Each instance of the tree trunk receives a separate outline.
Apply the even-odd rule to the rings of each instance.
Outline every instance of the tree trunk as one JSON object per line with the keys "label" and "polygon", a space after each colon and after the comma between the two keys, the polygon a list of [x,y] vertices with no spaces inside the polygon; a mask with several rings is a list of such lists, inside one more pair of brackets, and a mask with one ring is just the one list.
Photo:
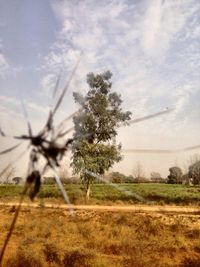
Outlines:
{"label": "tree trunk", "polygon": [[90,184],[88,181],[86,189],[86,200],[89,201],[90,197]]}

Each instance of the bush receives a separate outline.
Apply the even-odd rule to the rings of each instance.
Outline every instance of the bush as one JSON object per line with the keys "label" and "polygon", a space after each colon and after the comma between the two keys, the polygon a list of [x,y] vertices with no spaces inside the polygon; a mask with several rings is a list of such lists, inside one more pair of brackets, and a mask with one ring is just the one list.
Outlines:
{"label": "bush", "polygon": [[200,267],[200,258],[193,259],[189,258],[188,258],[184,259],[185,260],[181,263],[180,267]]}
{"label": "bush", "polygon": [[20,249],[19,249],[14,257],[13,257],[9,259],[8,260],[6,264],[7,267],[42,267],[42,265],[40,261],[32,256],[30,253],[26,253],[26,252]]}
{"label": "bush", "polygon": [[80,179],[77,177],[71,177],[67,178],[61,178],[61,182],[64,184],[79,184],[80,183]]}
{"label": "bush", "polygon": [[55,184],[55,178],[53,177],[44,177],[43,180],[43,184]]}
{"label": "bush", "polygon": [[125,183],[133,183],[134,181],[134,177],[131,175],[127,176],[125,178]]}
{"label": "bush", "polygon": [[110,174],[111,182],[114,183],[133,183],[134,181],[134,179],[132,175],[127,176],[119,172],[113,172]]}
{"label": "bush", "polygon": [[46,189],[41,188],[43,189],[39,192],[38,197],[41,198],[49,198],[53,197],[54,198],[58,198],[62,196],[61,192],[56,188],[57,189],[53,188],[49,188],[51,189],[45,188]]}
{"label": "bush", "polygon": [[65,253],[65,255],[63,261],[63,266],[66,267],[92,267],[91,263],[90,265],[89,262],[90,258],[91,260],[92,255],[88,253],[84,253],[77,250],[74,251]]}
{"label": "bush", "polygon": [[43,251],[45,255],[46,261],[49,263],[55,263],[60,264],[60,261],[57,248],[56,247],[54,244],[45,244],[45,246],[43,250]]}
{"label": "bush", "polygon": [[[80,183],[80,179],[77,177],[76,177],[72,176],[74,177],[62,178],[61,177],[61,182],[64,184],[78,184]],[[43,180],[43,184],[51,185],[56,183],[55,178],[53,177],[44,177]]]}

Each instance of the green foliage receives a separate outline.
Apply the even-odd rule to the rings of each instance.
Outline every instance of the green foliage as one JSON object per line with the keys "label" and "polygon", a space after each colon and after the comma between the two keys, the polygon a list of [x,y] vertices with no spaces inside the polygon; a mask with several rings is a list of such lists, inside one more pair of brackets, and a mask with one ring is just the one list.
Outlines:
{"label": "green foliage", "polygon": [[124,183],[125,182],[125,178],[126,176],[125,175],[118,172],[112,172],[111,175],[111,182],[114,183]]}
{"label": "green foliage", "polygon": [[[191,203],[196,204],[200,204],[200,187],[198,186],[193,187],[186,185],[175,184],[143,183],[122,183],[117,185],[119,189],[115,188],[108,184],[92,184],[92,188],[91,201],[94,204],[116,204],[115,201],[121,201],[125,203],[133,203],[138,202],[133,195],[125,193],[128,191],[136,194],[142,197],[147,200],[153,201],[157,203],[164,204],[176,204],[174,203],[183,204],[187,204]],[[56,185],[43,185],[39,194],[38,195],[38,199],[43,199],[48,202],[57,202],[63,201],[63,196],[59,189]],[[5,203],[11,201],[18,201],[19,195],[23,190],[23,187],[18,185],[2,186],[1,184],[0,189],[0,200]],[[71,202],[77,204],[83,204],[85,203],[83,186],[79,184],[66,184],[65,189]]]}
{"label": "green foliage", "polygon": [[[80,179],[77,177],[68,177],[66,178],[62,178],[60,179],[63,185],[64,184],[76,184],[80,183]],[[49,185],[53,185],[57,182],[55,182],[55,178],[53,177],[44,177],[43,180],[43,184]]]}
{"label": "green foliage", "polygon": [[[78,142],[78,146],[74,147],[75,150],[73,156],[73,165],[74,171],[75,173],[79,173],[82,169],[86,169],[92,172],[99,174],[104,174],[104,171],[109,169],[114,163],[120,161],[121,157],[119,153],[120,146],[116,146],[115,144],[107,144],[95,143],[90,143],[86,140],[82,140],[80,141],[76,141],[76,146]],[[89,174],[84,174],[85,179],[89,178]],[[83,176],[80,177],[83,178]]]}
{"label": "green foliage", "polygon": [[78,93],[74,93],[74,98],[77,103],[81,105],[83,111],[74,117],[75,132],[74,136],[74,140],[72,148],[73,157],[71,166],[73,167],[74,173],[78,174],[79,172],[84,183],[88,184],[95,179],[91,174],[84,172],[84,170],[100,175],[104,174],[115,162],[119,162],[122,158],[120,154],[121,145],[115,143],[115,138],[117,134],[117,127],[122,123],[127,123],[131,116],[131,112],[123,112],[121,106],[122,103],[121,96],[115,92],[111,92],[111,87],[112,85],[110,81],[112,74],[108,71],[104,73],[95,75],[91,73],[87,75],[87,82],[90,88],[86,96],[85,97]]}
{"label": "green foliage", "polygon": [[169,170],[170,173],[168,177],[168,183],[171,184],[175,184],[180,183],[182,182],[181,177],[182,179],[182,169],[181,171],[180,167],[174,166],[176,167],[171,167]]}
{"label": "green foliage", "polygon": [[20,177],[15,177],[11,180],[16,184],[20,184],[22,182],[22,178]]}
{"label": "green foliage", "polygon": [[134,179],[132,175],[127,176],[119,172],[113,172],[109,175],[111,176],[111,182],[114,183],[133,183],[134,181]]}
{"label": "green foliage", "polygon": [[23,186],[19,185],[10,184],[8,185],[0,185],[0,198],[4,198],[8,197],[19,196],[23,191]]}
{"label": "green foliage", "polygon": [[194,185],[199,184],[200,184],[200,161],[197,162],[193,164],[189,167],[189,178],[192,178],[193,182]]}
{"label": "green foliage", "polygon": [[48,185],[52,184],[55,184],[55,178],[53,177],[43,177],[43,184],[50,184]]}
{"label": "green foliage", "polygon": [[134,183],[134,177],[131,175],[127,176],[125,178],[125,183]]}
{"label": "green foliage", "polygon": [[156,181],[161,179],[161,176],[159,172],[154,172],[154,171],[150,173],[150,177],[152,181]]}

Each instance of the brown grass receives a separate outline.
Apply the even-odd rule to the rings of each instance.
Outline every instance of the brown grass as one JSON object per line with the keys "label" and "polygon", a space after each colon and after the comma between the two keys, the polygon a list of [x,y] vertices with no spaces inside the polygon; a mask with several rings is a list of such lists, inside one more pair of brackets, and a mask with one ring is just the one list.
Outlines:
{"label": "brown grass", "polygon": [[[54,210],[43,208],[38,209],[22,208],[19,218],[5,255],[3,266],[13,267],[28,266],[40,267],[53,266],[84,267],[150,267],[158,266],[163,267],[195,267],[200,266],[200,224],[199,226],[200,215],[193,215],[189,216],[183,215],[165,214],[127,213],[83,211],[77,212],[75,218],[70,217],[68,211]],[[0,210],[1,214],[0,219],[0,225],[1,233],[0,246],[2,247],[3,241],[9,228],[9,224],[13,215],[10,208],[1,207]]]}

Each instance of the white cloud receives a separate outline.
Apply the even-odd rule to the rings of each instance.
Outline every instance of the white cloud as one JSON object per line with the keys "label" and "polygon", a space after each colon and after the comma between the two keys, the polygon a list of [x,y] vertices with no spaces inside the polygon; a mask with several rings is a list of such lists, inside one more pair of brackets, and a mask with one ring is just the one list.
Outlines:
{"label": "white cloud", "polygon": [[60,53],[56,53],[60,60],[52,53],[47,57],[47,64],[52,66],[54,61],[56,67],[58,61],[62,64],[64,63],[67,68],[71,65],[71,55],[73,50],[76,55],[80,51],[84,52],[84,65],[94,69],[96,64],[106,56],[107,52],[115,40],[112,40],[112,34],[115,39],[116,37],[116,32],[122,30],[129,28],[129,24],[124,19],[119,17],[126,11],[128,6],[118,1],[112,1],[108,2],[106,1],[93,3],[89,1],[79,2],[77,6],[72,2],[61,1],[61,2],[54,4],[53,8],[57,15],[62,20],[62,28],[59,35],[60,39],[55,46],[55,50],[59,49]]}
{"label": "white cloud", "polygon": [[[145,52],[149,56],[155,56],[159,57],[164,56],[174,41],[175,35],[179,33],[183,28],[186,24],[188,19],[192,17],[195,12],[199,9],[199,5],[197,4],[194,5],[194,1],[190,0],[183,0],[171,1],[173,0],[166,1],[158,0],[154,0],[149,2],[149,6],[147,9],[144,19],[143,37],[141,41],[142,46]],[[198,34],[198,29],[195,30]]]}
{"label": "white cloud", "polygon": [[6,75],[4,74],[9,70],[10,66],[8,59],[3,52],[3,48],[4,49],[2,40],[0,38],[0,78],[2,78]]}
{"label": "white cloud", "polygon": [[43,93],[45,93],[47,95],[51,92],[53,87],[55,86],[56,82],[56,76],[53,74],[47,74],[47,75],[43,77],[40,83],[40,84],[42,87]]}
{"label": "white cloud", "polygon": [[154,51],[155,46],[158,40],[159,34],[161,29],[161,25],[162,11],[163,13],[162,6],[162,1],[160,0],[153,0],[150,4],[145,16],[144,21],[144,34],[142,42],[142,45],[146,53],[147,52],[148,53],[153,50]]}
{"label": "white cloud", "polygon": [[47,75],[42,82],[44,87],[53,82],[53,75],[62,69],[68,74],[75,64],[80,53],[83,52],[81,63],[71,86],[71,90],[78,90],[84,93],[87,88],[85,84],[85,76],[89,71],[98,72],[110,69],[113,73],[113,88],[119,92],[124,100],[124,107],[133,111],[134,118],[157,112],[168,107],[176,107],[176,112],[136,125],[127,132],[127,128],[120,136],[122,143],[133,147],[137,145],[143,147],[170,148],[178,143],[179,145],[190,144],[197,136],[196,130],[200,128],[197,119],[197,106],[194,107],[194,99],[199,97],[198,92],[200,59],[199,44],[199,29],[198,12],[200,5],[197,0],[171,0],[163,1],[159,0],[147,1],[120,1],[116,0],[92,1],[62,1],[55,1],[52,8],[60,23],[60,31],[56,42],[52,45],[49,53],[45,59],[45,69],[47,69]]}
{"label": "white cloud", "polygon": [[8,65],[7,61],[4,55],[1,53],[0,56],[0,66],[7,67]]}
{"label": "white cloud", "polygon": [[1,107],[7,108],[11,111],[14,111],[16,115],[20,113],[19,102],[16,98],[10,97],[4,95],[0,95],[0,101]]}
{"label": "white cloud", "polygon": [[4,54],[0,52],[0,77],[3,77],[4,76],[6,71],[8,70],[9,66],[8,60],[6,58]]}
{"label": "white cloud", "polygon": [[[188,22],[200,6],[193,0],[175,1],[167,1],[155,0],[150,2],[148,6],[140,4],[133,4],[127,1],[105,1],[101,2],[79,1],[75,4],[72,2],[66,1],[54,2],[53,9],[61,22],[61,28],[58,40],[52,48],[52,50],[46,59],[46,64],[51,68],[58,68],[60,65],[68,70],[74,65],[80,51],[85,52],[76,78],[81,82],[85,79],[85,75],[90,71],[101,71],[107,69],[111,69],[114,73],[115,86],[125,97],[129,102],[136,99],[141,110],[151,110],[151,93],[161,101],[165,101],[164,97],[169,98],[168,88],[179,88],[182,84],[182,79],[185,78],[197,62],[197,54],[193,59],[193,54],[194,48],[191,47],[185,60],[191,62],[191,67],[186,73],[185,68],[181,64],[184,55],[189,48],[185,48],[184,51],[176,51],[175,45],[181,45],[180,41],[184,33],[188,31]],[[164,79],[160,74],[164,66],[169,73],[171,66],[176,70],[179,69],[179,81]],[[169,49],[177,53],[180,58],[176,62],[166,62],[165,56]],[[163,107],[173,102],[174,94],[172,93],[168,103],[164,103]],[[140,43],[145,53],[142,53]],[[195,23],[195,28],[198,33],[198,31]],[[145,11],[141,13],[140,9]]]}
{"label": "white cloud", "polygon": [[[8,122],[10,123],[4,123],[6,127],[10,127],[13,123],[14,125],[18,123],[19,123],[17,128],[12,128],[13,131],[14,129],[14,132],[23,131],[24,129],[25,128],[20,126],[26,124],[26,119],[24,115],[23,114],[23,110],[22,105],[20,100],[16,98],[3,95],[0,95],[0,112],[2,113],[1,120],[2,121],[3,120],[6,122],[10,121]],[[27,111],[29,119],[33,125],[34,130],[35,129],[39,129],[39,128],[44,122],[46,118],[46,116],[48,112],[48,108],[42,106],[37,103],[30,101],[24,101],[25,108]],[[5,119],[5,118],[9,117],[9,120]]]}
{"label": "white cloud", "polygon": [[62,33],[60,34],[65,36],[66,34],[72,30],[73,26],[71,22],[67,19],[65,20],[64,20],[61,32]]}
{"label": "white cloud", "polygon": [[27,104],[27,108],[30,109],[30,110],[32,113],[38,115],[36,114],[40,115],[43,114],[43,116],[49,112],[47,111],[49,111],[47,107],[43,107],[43,106],[38,104],[34,102],[28,102]]}

